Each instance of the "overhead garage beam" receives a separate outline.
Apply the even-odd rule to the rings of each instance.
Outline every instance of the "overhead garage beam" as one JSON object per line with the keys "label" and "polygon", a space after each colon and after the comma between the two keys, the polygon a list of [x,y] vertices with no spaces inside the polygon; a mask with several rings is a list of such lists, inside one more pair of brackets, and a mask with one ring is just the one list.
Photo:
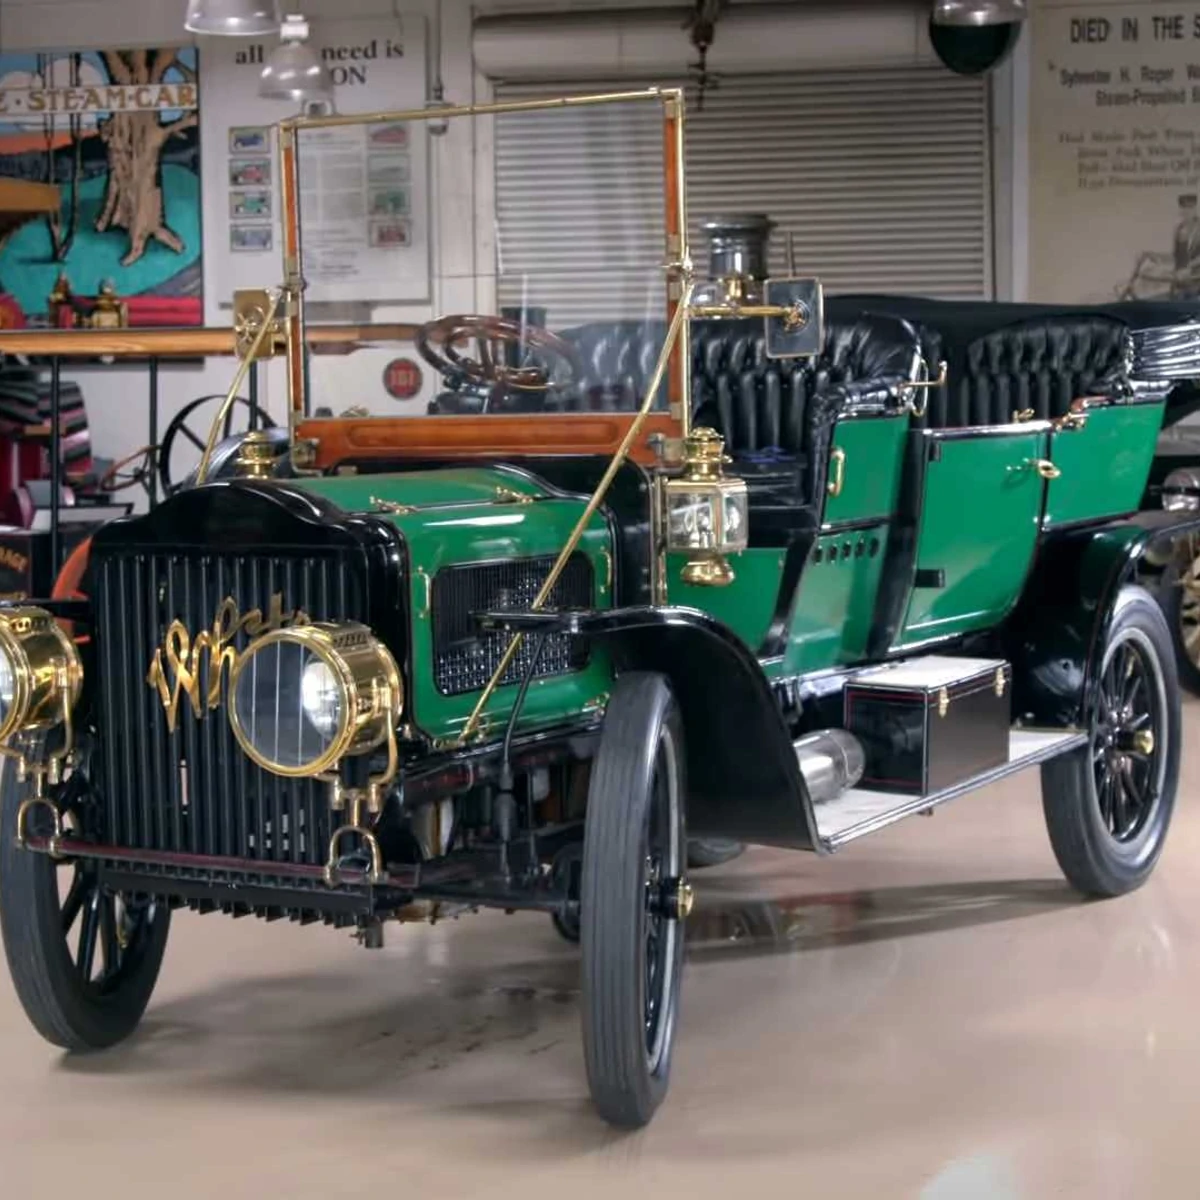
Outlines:
{"label": "overhead garage beam", "polygon": [[[928,35],[930,0],[852,1],[734,6],[721,15],[707,66],[714,73],[765,72],[858,66],[912,65],[937,63]],[[476,66],[484,75],[499,80],[680,77],[697,57],[680,15],[687,11],[678,7],[652,10],[612,10],[591,13],[561,12],[480,17],[474,25],[473,47]]]}

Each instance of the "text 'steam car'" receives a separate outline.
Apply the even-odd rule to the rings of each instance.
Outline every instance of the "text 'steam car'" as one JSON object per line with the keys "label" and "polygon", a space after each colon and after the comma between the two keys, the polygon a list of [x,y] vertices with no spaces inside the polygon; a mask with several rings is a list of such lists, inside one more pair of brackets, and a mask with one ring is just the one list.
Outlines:
{"label": "text 'steam car'", "polygon": [[[438,111],[439,119],[490,121],[494,144],[577,154],[582,178],[574,232],[544,220],[519,229],[467,283],[447,267],[438,318],[413,332],[438,381],[402,415],[309,415],[357,396],[334,362],[308,351],[297,177],[307,135],[358,117],[309,117],[279,127],[285,282],[280,289],[238,295],[239,385],[253,360],[281,352],[292,406],[289,427],[218,443],[219,418],[195,478],[147,515],[113,521],[92,538],[82,600],[31,603],[0,612],[0,736],[4,743],[0,915],[12,980],[33,1024],[55,1045],[80,1050],[110,1046],[134,1031],[153,990],[176,908],[335,923],[377,947],[389,922],[490,908],[544,911],[581,948],[583,1041],[590,1091],[602,1116],[620,1127],[646,1123],[668,1089],[692,891],[688,870],[756,843],[830,854],[853,840],[1018,771],[1039,766],[1048,834],[1066,877],[1087,895],[1112,896],[1142,884],[1159,860],[1181,769],[1180,701],[1171,635],[1160,604],[1178,542],[1200,528],[1200,514],[1175,506],[1139,512],[1164,415],[1200,373],[1200,332],[1179,312],[1165,325],[1137,303],[1097,312],[949,305],[887,296],[823,297],[819,283],[733,270],[696,288],[687,244],[681,94],[655,92]],[[600,143],[662,154],[663,191],[654,212],[621,208],[621,181],[585,178]],[[607,249],[602,269],[582,250],[591,214],[645,228]],[[415,237],[429,214],[413,192]],[[413,130],[428,113],[393,114]]]}

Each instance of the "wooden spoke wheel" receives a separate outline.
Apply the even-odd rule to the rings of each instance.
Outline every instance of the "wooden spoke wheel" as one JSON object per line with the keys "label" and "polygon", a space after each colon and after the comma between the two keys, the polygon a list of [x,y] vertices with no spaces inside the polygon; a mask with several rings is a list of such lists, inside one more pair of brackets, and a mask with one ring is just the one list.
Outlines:
{"label": "wooden spoke wheel", "polygon": [[1195,694],[1200,695],[1200,535],[1192,534],[1183,539],[1174,567],[1165,574],[1162,591],[1162,606],[1175,641],[1177,667],[1181,684]]}

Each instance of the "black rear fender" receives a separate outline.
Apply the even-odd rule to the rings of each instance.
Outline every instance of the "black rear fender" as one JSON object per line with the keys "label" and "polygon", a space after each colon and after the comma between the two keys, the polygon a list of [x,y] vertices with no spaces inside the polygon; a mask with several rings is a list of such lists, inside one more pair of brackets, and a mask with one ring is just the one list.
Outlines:
{"label": "black rear fender", "polygon": [[1067,530],[1050,535],[1043,543],[1021,601],[1003,628],[1004,651],[1014,666],[1013,714],[1031,724],[1057,726],[1087,726],[1092,712],[1100,660],[1122,589],[1138,583],[1157,595],[1163,585],[1164,575],[1182,537],[1200,532],[1200,513],[1175,513],[1148,511],[1102,526]]}

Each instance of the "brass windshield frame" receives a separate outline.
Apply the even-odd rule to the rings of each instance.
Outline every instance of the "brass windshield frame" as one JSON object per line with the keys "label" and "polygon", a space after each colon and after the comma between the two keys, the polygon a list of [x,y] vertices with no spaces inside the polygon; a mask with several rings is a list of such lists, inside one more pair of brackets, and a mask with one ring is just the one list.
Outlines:
{"label": "brass windshield frame", "polygon": [[[283,265],[282,312],[286,343],[289,434],[295,448],[298,424],[305,419],[307,386],[303,262],[301,234],[298,139],[305,131],[396,122],[407,122],[658,100],[663,107],[663,143],[665,258],[662,265],[667,277],[667,323],[669,327],[693,274],[688,242],[684,141],[684,92],[679,87],[653,87],[637,90],[401,110],[348,114],[320,114],[291,117],[278,123],[277,153],[280,176]],[[686,311],[668,377],[669,413],[676,428],[670,442],[681,444],[690,427],[690,313]],[[423,419],[407,417],[405,423]]]}

